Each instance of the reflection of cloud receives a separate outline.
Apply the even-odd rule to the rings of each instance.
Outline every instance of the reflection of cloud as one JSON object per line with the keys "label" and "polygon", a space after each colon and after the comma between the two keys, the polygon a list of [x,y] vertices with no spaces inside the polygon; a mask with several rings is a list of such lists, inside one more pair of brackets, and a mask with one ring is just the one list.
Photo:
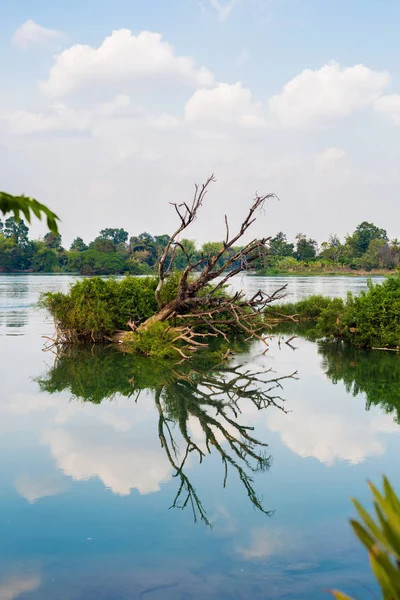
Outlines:
{"label": "reflection of cloud", "polygon": [[375,427],[373,418],[362,409],[357,415],[350,414],[349,405],[344,406],[338,397],[335,409],[325,410],[322,402],[320,407],[311,400],[304,401],[298,409],[286,415],[279,412],[271,412],[268,421],[269,429],[279,433],[284,443],[294,452],[302,457],[314,457],[326,465],[333,465],[337,459],[346,460],[353,464],[361,463],[366,457],[383,455],[385,449],[384,444],[378,439],[377,432],[382,430]]}
{"label": "reflection of cloud", "polygon": [[55,421],[59,423],[65,422],[72,416],[82,411],[84,407],[76,402],[60,402],[60,398],[42,394],[17,393],[9,396],[9,400],[2,404],[1,408],[7,412],[21,415],[35,413],[40,413],[52,410],[56,412]]}
{"label": "reflection of cloud", "polygon": [[52,476],[34,477],[28,474],[23,474],[15,478],[14,483],[15,488],[19,495],[23,497],[31,503],[35,503],[39,499],[45,497],[57,495],[67,490],[67,481],[61,478],[56,475]]}
{"label": "reflection of cloud", "polygon": [[246,547],[237,546],[236,550],[245,560],[260,559],[270,557],[282,548],[284,544],[284,540],[276,535],[276,532],[272,533],[269,529],[265,528],[261,529],[257,529],[252,531],[250,535],[250,544]]}
{"label": "reflection of cloud", "polygon": [[131,424],[129,421],[119,417],[114,413],[110,411],[104,411],[100,416],[101,421],[105,424],[110,426],[116,431],[122,432],[127,431],[131,428]]}
{"label": "reflection of cloud", "polygon": [[33,575],[27,575],[13,576],[0,583],[0,600],[13,600],[17,598],[25,592],[33,591],[39,588],[42,580],[38,574]]}
{"label": "reflection of cloud", "polygon": [[396,422],[396,416],[395,412],[393,413],[385,414],[381,413],[374,416],[371,421],[373,426],[375,430],[384,433],[399,433],[400,430],[398,422]]}
{"label": "reflection of cloud", "polygon": [[50,446],[52,454],[62,471],[76,480],[87,480],[93,477],[97,477],[116,494],[128,495],[132,489],[137,489],[141,495],[159,491],[161,483],[167,482],[171,475],[172,469],[163,451],[158,445],[154,448],[147,438],[141,437],[137,429],[127,435],[113,429],[97,426],[89,432],[79,429],[53,429],[45,433],[42,440]]}

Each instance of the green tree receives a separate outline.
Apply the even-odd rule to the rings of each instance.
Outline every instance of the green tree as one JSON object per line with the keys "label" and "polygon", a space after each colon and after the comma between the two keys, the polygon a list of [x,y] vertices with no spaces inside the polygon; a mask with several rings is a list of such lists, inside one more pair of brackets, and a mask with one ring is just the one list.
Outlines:
{"label": "green tree", "polygon": [[128,232],[121,228],[108,228],[101,230],[98,237],[106,240],[110,240],[116,245],[122,243],[126,243],[128,239]]}
{"label": "green tree", "polygon": [[336,234],[331,234],[327,242],[323,242],[321,245],[321,251],[320,253],[321,257],[327,260],[335,262],[341,262],[343,259],[343,246],[339,238]]}
{"label": "green tree", "polygon": [[277,233],[275,237],[270,240],[268,246],[268,255],[272,257],[289,257],[293,256],[294,248],[294,244],[287,242],[287,237],[282,231]]}
{"label": "green tree", "polygon": [[354,232],[351,236],[347,236],[346,241],[346,252],[349,259],[359,258],[367,251],[371,241],[374,240],[382,240],[385,242],[389,241],[385,230],[378,227],[372,223],[364,221],[357,226]]}
{"label": "green tree", "polygon": [[28,241],[29,228],[25,224],[23,220],[18,220],[14,217],[10,217],[5,221],[4,228],[4,236],[7,238],[14,238],[16,245],[23,245],[28,244],[29,240]]}
{"label": "green tree", "polygon": [[194,241],[189,239],[183,238],[178,244],[174,262],[175,267],[177,270],[181,270],[185,269],[188,264],[188,260],[195,260],[200,259],[200,256],[196,249],[196,245]]}
{"label": "green tree", "polygon": [[95,238],[95,240],[89,244],[89,248],[101,253],[111,253],[115,252],[115,245],[113,241],[113,240],[99,236],[99,237]]}
{"label": "green tree", "polygon": [[73,240],[69,250],[77,252],[82,252],[88,249],[88,246],[86,245],[81,237],[78,237]]}
{"label": "green tree", "polygon": [[157,245],[155,238],[145,231],[137,236],[132,236],[129,241],[129,251],[135,259],[145,263],[152,267],[155,265],[161,252],[161,246]]}
{"label": "green tree", "polygon": [[61,247],[62,238],[60,234],[55,234],[51,232],[48,232],[44,237],[44,242],[48,248],[51,248],[59,250]]}
{"label": "green tree", "polygon": [[296,237],[296,249],[295,254],[297,259],[301,261],[307,261],[311,260],[315,258],[317,253],[317,243],[315,239],[307,238],[304,234],[300,233]]}
{"label": "green tree", "polygon": [[59,265],[58,260],[57,253],[55,249],[49,246],[43,241],[37,241],[33,243],[33,250],[34,250],[31,263],[31,267],[34,272],[42,272],[49,273],[54,272],[59,270]]}

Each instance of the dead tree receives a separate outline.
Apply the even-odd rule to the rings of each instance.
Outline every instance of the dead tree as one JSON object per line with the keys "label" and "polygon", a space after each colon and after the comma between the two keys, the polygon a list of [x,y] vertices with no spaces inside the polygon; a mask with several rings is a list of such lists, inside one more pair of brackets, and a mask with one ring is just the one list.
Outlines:
{"label": "dead tree", "polygon": [[[179,240],[180,236],[193,222],[197,217],[210,186],[216,180],[212,174],[202,186],[196,185],[192,203],[171,203],[179,218],[179,226],[170,238],[158,262],[158,283],[155,294],[159,309],[157,313],[141,324],[137,330],[139,334],[158,322],[172,319],[182,324],[177,329],[177,338],[184,342],[189,350],[194,351],[202,342],[196,341],[199,329],[204,328],[212,334],[225,337],[219,326],[230,327],[243,331],[248,337],[256,337],[268,346],[262,331],[265,327],[262,316],[267,305],[273,301],[281,299],[286,286],[283,286],[270,295],[260,290],[250,298],[246,298],[243,292],[233,294],[221,293],[232,277],[250,269],[260,257],[270,238],[254,239],[232,253],[232,250],[243,237],[257,218],[257,213],[264,208],[266,201],[277,196],[272,193],[265,195],[256,195],[237,233],[231,234],[227,216],[225,216],[225,238],[220,250],[208,256],[203,256],[194,262],[186,252]],[[162,289],[172,270],[176,253],[178,248],[186,255],[187,265],[180,276],[176,297],[165,305],[162,300]]]}

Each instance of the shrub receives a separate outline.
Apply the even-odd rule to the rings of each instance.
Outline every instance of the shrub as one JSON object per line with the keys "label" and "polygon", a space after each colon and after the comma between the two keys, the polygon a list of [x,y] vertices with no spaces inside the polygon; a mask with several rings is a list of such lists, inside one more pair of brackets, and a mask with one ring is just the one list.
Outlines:
{"label": "shrub", "polygon": [[400,346],[400,276],[387,278],[382,284],[373,284],[371,279],[368,283],[368,291],[362,291],[359,296],[348,295],[342,319],[345,329],[344,338],[352,341],[358,347],[381,347],[396,348]]}
{"label": "shrub", "polygon": [[170,326],[167,322],[156,322],[150,327],[140,333],[134,332],[127,337],[125,341],[129,344],[132,350],[140,354],[157,359],[163,359],[178,358],[179,354],[174,345],[174,340],[177,334]]}
{"label": "shrub", "polygon": [[367,291],[362,291],[358,297],[349,293],[345,302],[340,298],[332,299],[316,296],[296,303],[271,307],[266,310],[266,316],[273,317],[279,313],[283,315],[297,315],[302,319],[317,319],[316,331],[319,338],[323,338],[347,341],[359,348],[383,348],[396,349],[400,348],[400,276],[388,278],[383,284],[373,284],[370,279]]}
{"label": "shrub", "polygon": [[136,323],[140,323],[154,314],[158,310],[154,294],[156,286],[156,278],[135,278],[129,276],[121,280],[110,279],[106,280],[98,277],[81,280],[73,284],[67,293],[55,292],[48,292],[41,295],[40,305],[48,310],[54,318],[57,328],[64,332],[69,331],[74,333],[77,339],[90,339],[94,341],[108,336],[117,330],[126,330],[128,319],[133,318]]}
{"label": "shrub", "polygon": [[300,320],[305,319],[317,319],[323,311],[329,308],[338,299],[333,299],[319,295],[314,295],[295,303],[287,303],[279,305],[272,305],[266,308],[266,315],[272,316],[276,313],[287,316],[297,315]]}

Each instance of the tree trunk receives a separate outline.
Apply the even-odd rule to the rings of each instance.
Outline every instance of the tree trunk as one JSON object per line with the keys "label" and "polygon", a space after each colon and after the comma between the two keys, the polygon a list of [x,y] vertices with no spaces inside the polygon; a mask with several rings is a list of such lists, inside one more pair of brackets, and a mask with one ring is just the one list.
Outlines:
{"label": "tree trunk", "polygon": [[177,310],[180,303],[177,299],[175,299],[169,303],[158,311],[156,314],[149,318],[138,327],[136,331],[139,333],[145,332],[150,328],[156,323],[165,321],[170,318],[173,314]]}

